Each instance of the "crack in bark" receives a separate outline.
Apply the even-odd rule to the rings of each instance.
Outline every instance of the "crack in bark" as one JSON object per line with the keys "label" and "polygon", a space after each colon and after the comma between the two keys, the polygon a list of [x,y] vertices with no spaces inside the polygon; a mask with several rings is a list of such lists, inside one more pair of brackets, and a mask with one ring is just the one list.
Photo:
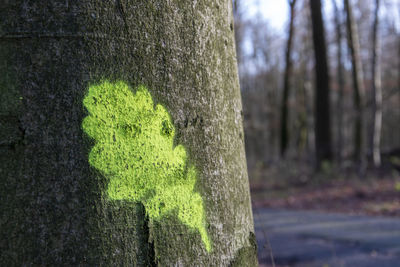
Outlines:
{"label": "crack in bark", "polygon": [[153,267],[157,266],[155,255],[154,241],[151,236],[152,236],[150,232],[151,230],[149,226],[150,224],[149,217],[145,214],[145,210],[143,205],[143,213],[144,219],[143,230],[144,240],[148,242],[143,244],[144,248],[142,248],[146,251],[147,251],[145,259],[145,266]]}
{"label": "crack in bark", "polygon": [[126,32],[129,33],[129,31],[126,15],[125,9],[121,1],[122,0],[116,0],[117,8],[117,9],[121,16],[124,22]]}

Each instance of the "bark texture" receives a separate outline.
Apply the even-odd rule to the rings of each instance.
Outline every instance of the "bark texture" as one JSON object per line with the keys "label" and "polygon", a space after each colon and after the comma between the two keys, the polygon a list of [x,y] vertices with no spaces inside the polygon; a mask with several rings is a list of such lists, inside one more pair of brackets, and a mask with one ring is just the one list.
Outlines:
{"label": "bark texture", "polygon": [[[250,266],[256,265],[255,241],[243,141],[242,112],[234,45],[231,1],[224,0],[190,1],[97,1],[93,0],[71,1],[16,1],[1,0],[0,23],[0,84],[1,88],[0,111],[0,265],[46,265],[165,266],[226,266],[241,263]],[[134,88],[142,84],[148,88],[156,104],[162,104],[171,115],[176,131],[176,143],[186,146],[190,162],[198,168],[199,181],[196,186],[202,197],[206,208],[207,230],[212,242],[212,251],[207,253],[199,234],[183,225],[173,216],[156,223],[149,220],[142,204],[126,201],[110,200],[105,193],[108,179],[88,164],[88,154],[94,143],[81,129],[82,120],[87,114],[82,102],[89,85],[103,80],[122,80]]]}
{"label": "bark texture", "polygon": [[326,46],[324,25],[323,23],[321,1],[319,0],[310,0],[311,15],[313,32],[313,40],[315,56],[316,85],[315,104],[315,129],[316,151],[317,167],[319,167],[322,161],[331,160],[332,156],[330,120],[330,104],[329,97],[330,93]]}

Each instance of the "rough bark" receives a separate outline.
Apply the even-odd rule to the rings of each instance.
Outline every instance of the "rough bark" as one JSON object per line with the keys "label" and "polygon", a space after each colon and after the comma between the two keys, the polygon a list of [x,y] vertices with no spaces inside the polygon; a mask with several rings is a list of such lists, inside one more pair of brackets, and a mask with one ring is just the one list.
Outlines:
{"label": "rough bark", "polygon": [[[1,265],[75,266],[79,265],[102,266],[193,266],[225,266],[243,261],[249,266],[256,265],[252,216],[243,141],[242,112],[234,46],[232,10],[230,0],[204,1],[97,1],[93,0],[71,1],[1,1],[0,18],[0,83],[1,87],[0,112],[0,261]],[[88,114],[82,103],[89,86],[104,80],[114,81],[122,80],[133,88],[144,84],[149,90],[155,103],[163,105],[170,114],[175,127],[175,143],[186,146],[189,161],[196,166],[199,178],[196,187],[204,202],[208,234],[212,243],[212,251],[207,252],[199,234],[181,223],[172,215],[157,222],[149,220],[143,205],[135,202],[109,199],[106,193],[108,178],[88,164],[88,155],[94,143],[82,130],[82,120]]]}
{"label": "rough bark", "polygon": [[316,153],[317,169],[323,161],[330,161],[332,157],[330,118],[329,97],[330,93],[326,46],[325,37],[325,33],[322,15],[321,0],[310,0],[311,16],[312,21],[313,39],[315,58],[316,84],[315,103],[315,129]]}
{"label": "rough bark", "polygon": [[288,116],[289,112],[288,111],[288,101],[290,90],[290,78],[292,74],[292,64],[291,55],[293,40],[294,30],[294,26],[295,6],[296,0],[289,0],[290,11],[289,26],[288,36],[285,54],[285,63],[284,82],[283,93],[281,107],[280,143],[280,148],[281,156],[284,156],[287,148],[289,138],[288,125],[288,120],[289,122]]}
{"label": "rough bark", "polygon": [[337,6],[336,0],[332,0],[333,6],[334,6],[335,22],[336,39],[337,47],[337,67],[338,89],[338,94],[336,107],[337,121],[337,134],[336,132],[337,137],[336,158],[340,162],[342,157],[343,137],[343,115],[344,101],[343,97],[344,89],[344,71],[343,67],[342,44],[342,38],[343,40],[342,31],[342,23],[341,14]]}
{"label": "rough bark", "polygon": [[379,16],[380,0],[376,0],[375,3],[374,19],[372,36],[373,40],[372,63],[372,69],[374,102],[373,111],[374,116],[373,121],[374,121],[373,128],[372,152],[373,156],[373,162],[375,167],[379,167],[381,163],[380,150],[381,135],[382,121],[382,92],[381,79],[380,54],[380,47],[378,35],[379,20]]}
{"label": "rough bark", "polygon": [[344,5],[346,12],[346,19],[348,40],[348,44],[351,55],[352,69],[352,75],[354,91],[354,98],[353,100],[355,109],[354,140],[354,159],[360,163],[361,169],[365,164],[365,141],[366,141],[364,136],[366,132],[364,128],[364,104],[365,100],[364,97],[365,93],[364,78],[360,54],[360,47],[358,35],[357,25],[354,19],[351,4],[349,0],[344,0]]}

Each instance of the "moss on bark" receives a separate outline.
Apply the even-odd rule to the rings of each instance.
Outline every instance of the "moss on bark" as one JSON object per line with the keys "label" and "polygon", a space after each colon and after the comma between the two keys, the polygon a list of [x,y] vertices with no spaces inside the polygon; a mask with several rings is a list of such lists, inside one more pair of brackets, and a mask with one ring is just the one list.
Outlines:
{"label": "moss on bark", "polygon": [[257,243],[255,235],[252,231],[249,234],[249,241],[250,245],[249,246],[245,246],[238,250],[238,251],[234,259],[229,266],[234,267],[251,267],[256,266],[258,265],[257,256]]}
{"label": "moss on bark", "polygon": [[[0,13],[0,44],[1,92],[9,92],[8,98],[17,100],[18,105],[9,105],[7,98],[1,98],[1,143],[0,167],[1,183],[0,259],[2,264],[33,265],[143,265],[158,264],[162,266],[179,265],[229,265],[241,248],[250,246],[248,233],[253,231],[253,226],[243,144],[243,131],[241,123],[241,106],[233,39],[231,1],[116,1],[16,1],[5,1]],[[199,169],[196,190],[203,196],[209,226],[207,230],[215,248],[209,254],[204,248],[200,236],[175,220],[177,216],[171,216],[160,222],[149,222],[140,203],[106,200],[107,178],[88,164],[88,154],[94,142],[81,130],[81,124],[87,113],[81,103],[89,85],[105,79],[112,81],[124,80],[133,87],[146,83],[156,103],[162,105],[169,111],[176,130],[175,144],[183,144],[187,150],[188,161]],[[4,117],[5,112],[13,116]]]}

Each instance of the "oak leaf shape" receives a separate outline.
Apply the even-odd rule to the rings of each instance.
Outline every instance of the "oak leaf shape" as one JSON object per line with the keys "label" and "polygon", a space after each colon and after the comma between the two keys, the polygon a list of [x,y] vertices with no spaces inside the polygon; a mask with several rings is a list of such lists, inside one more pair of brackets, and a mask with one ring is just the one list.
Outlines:
{"label": "oak leaf shape", "polygon": [[135,94],[125,82],[121,81],[116,82],[105,81],[90,86],[83,103],[90,114],[84,118],[82,125],[84,132],[94,139],[94,145],[89,154],[89,164],[108,177],[107,195],[112,200],[126,200],[140,202],[144,205],[146,213],[151,220],[160,220],[167,215],[176,214],[179,221],[193,230],[198,230],[207,251],[211,251],[211,243],[206,230],[206,223],[204,205],[201,195],[194,190],[197,179],[197,172],[195,166],[189,164],[186,149],[181,145],[174,146],[175,129],[167,110],[160,104],[154,105],[151,95],[145,86],[138,86]]}

